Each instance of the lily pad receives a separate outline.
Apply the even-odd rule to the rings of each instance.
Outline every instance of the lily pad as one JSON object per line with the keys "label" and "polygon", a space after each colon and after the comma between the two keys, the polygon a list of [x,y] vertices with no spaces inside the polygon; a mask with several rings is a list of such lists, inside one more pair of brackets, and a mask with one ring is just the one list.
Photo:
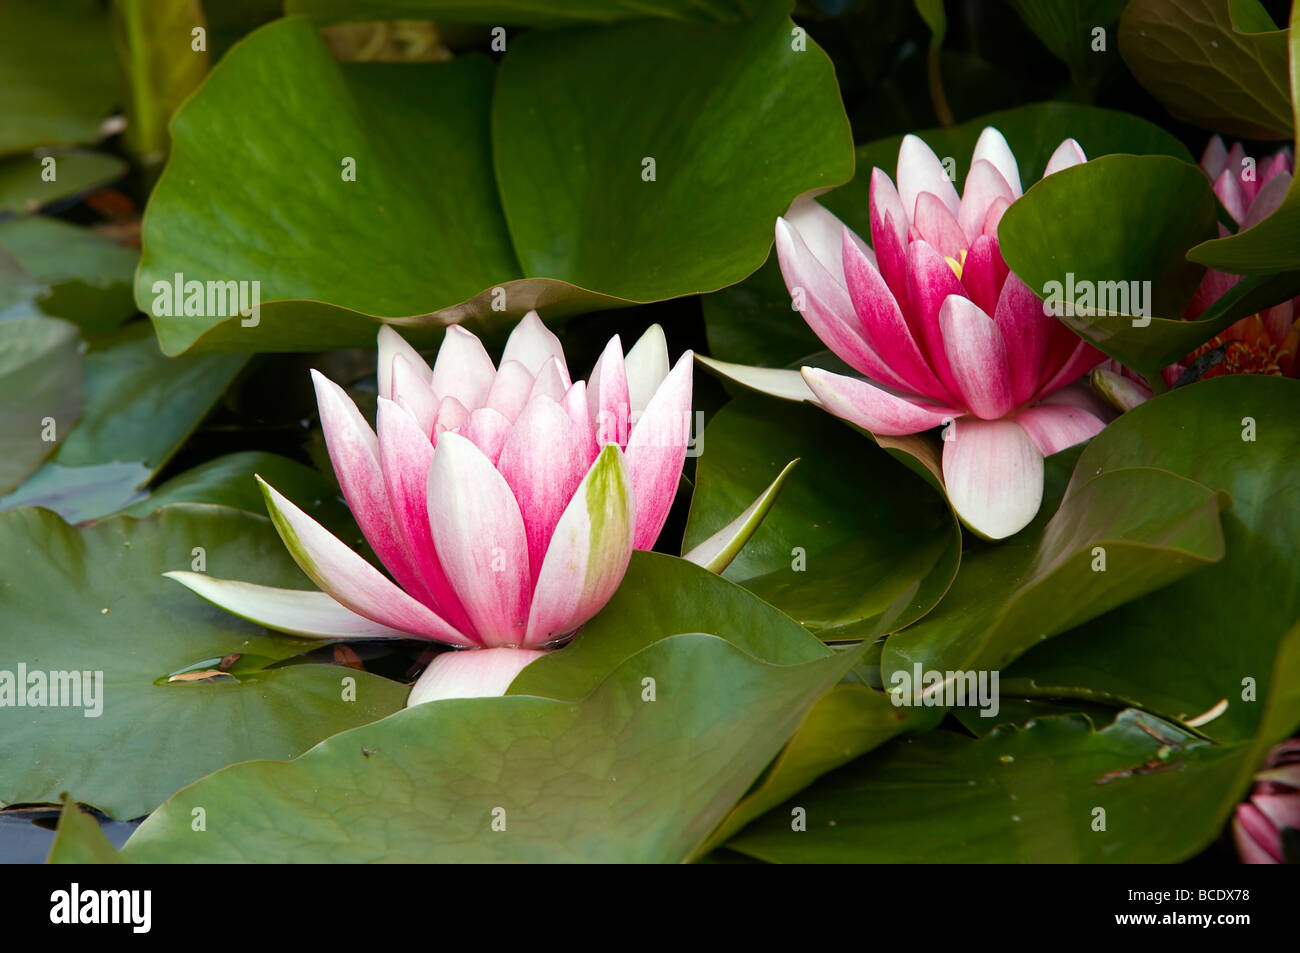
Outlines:
{"label": "lily pad", "polygon": [[1008,265],[1043,299],[1056,298],[1056,316],[1093,345],[1152,380],[1159,381],[1159,371],[1231,323],[1181,321],[1183,313],[1204,272],[1184,258],[1188,249],[1214,231],[1216,203],[1208,181],[1199,167],[1166,156],[1108,156],[1060,171],[1035,185],[1006,211],[999,228],[1000,246]]}
{"label": "lily pad", "polygon": [[1137,80],[1178,119],[1216,131],[1252,139],[1289,138],[1294,134],[1287,78],[1287,36],[1285,31],[1248,32],[1234,25],[1232,8],[1250,6],[1267,21],[1269,16],[1255,0],[1135,0],[1131,0],[1119,21],[1119,51]]}
{"label": "lily pad", "polygon": [[[221,507],[177,505],[143,521],[121,516],[81,530],[67,525],[50,511],[28,508],[0,513],[0,605],[8,630],[0,668],[18,678],[17,672],[102,673],[79,682],[90,689],[77,707],[14,707],[12,698],[0,710],[0,802],[57,802],[62,790],[118,819],[146,814],[178,788],[232,762],[261,757],[291,758],[329,735],[382,717],[403,706],[408,686],[362,672],[325,665],[264,666],[307,650],[319,643],[270,634],[215,607],[160,575],[165,571],[203,566],[215,576],[251,575],[269,585],[309,588],[267,520]],[[166,683],[166,676],[197,662],[240,652],[245,672],[216,682]]]}
{"label": "lily pad", "polygon": [[1222,517],[1227,556],[1220,562],[1048,642],[1005,672],[1008,691],[1066,696],[1141,707],[1172,719],[1192,718],[1227,702],[1226,710],[1199,730],[1211,738],[1235,742],[1257,735],[1266,701],[1295,686],[1269,681],[1281,640],[1300,614],[1300,519],[1291,503],[1300,493],[1300,475],[1294,463],[1300,448],[1300,426],[1293,411],[1300,400],[1300,380],[1244,375],[1210,379],[1162,395],[1121,416],[1096,438],[1080,458],[1076,480],[1087,474],[1120,474],[1128,467],[1157,465],[1231,496],[1233,508]]}
{"label": "lily pad", "polygon": [[[420,705],[365,728],[336,736],[290,764],[263,761],[234,766],[180,792],[144,823],[123,850],[135,862],[223,860],[441,862],[678,862],[688,858],[767,763],[807,709],[854,661],[847,655],[784,667],[761,661],[716,637],[688,633],[657,641],[616,668],[590,696],[577,703],[532,697],[451,700]],[[210,819],[207,833],[191,831],[191,810],[204,805]]]}
{"label": "lily pad", "polygon": [[66,436],[82,411],[81,343],[76,327],[66,322],[46,317],[29,317],[0,320],[0,494],[11,490],[36,470]]}
{"label": "lily pad", "polygon": [[18,214],[32,213],[55,202],[93,190],[123,176],[128,166],[120,158],[102,153],[83,151],[75,151],[48,155],[25,155],[8,157],[0,161],[0,211]]}
{"label": "lily pad", "polygon": [[759,0],[641,0],[635,3],[612,3],[606,0],[464,0],[285,0],[286,14],[307,14],[322,23],[392,19],[429,19],[453,22],[483,23],[541,27],[588,23],[612,23],[629,19],[654,18],[728,21],[737,19],[760,4]]}

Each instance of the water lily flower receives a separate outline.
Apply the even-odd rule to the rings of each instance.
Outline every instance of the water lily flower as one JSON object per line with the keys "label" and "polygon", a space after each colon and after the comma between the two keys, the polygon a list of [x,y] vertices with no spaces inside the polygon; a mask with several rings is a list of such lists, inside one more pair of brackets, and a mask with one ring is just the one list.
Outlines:
{"label": "water lily flower", "polygon": [[[1161,375],[1166,386],[1172,386],[1190,372],[1196,380],[1232,374],[1258,374],[1293,377],[1300,376],[1300,298],[1295,298],[1243,318],[1218,334],[1179,361],[1164,368]],[[1263,162],[1255,162],[1238,142],[1228,149],[1220,136],[1212,137],[1199,164],[1213,184],[1214,192],[1242,231],[1252,227],[1275,211],[1291,185],[1295,163],[1290,149],[1285,147]],[[1112,360],[1093,371],[1093,386],[1120,410],[1128,410],[1152,397],[1152,390],[1139,375]],[[1183,316],[1186,321],[1197,319],[1243,277],[1210,269],[1206,272]],[[1230,234],[1225,226],[1219,225],[1220,238]]]}
{"label": "water lily flower", "polygon": [[671,370],[663,332],[654,325],[625,357],[618,337],[611,339],[587,380],[572,381],[559,340],[532,311],[511,332],[498,368],[475,335],[457,325],[448,328],[433,368],[390,327],[379,331],[377,428],[373,431],[342,387],[312,371],[321,422],[334,472],[365,539],[395,581],[388,578],[259,477],[271,518],[296,562],[322,592],[279,589],[188,572],[166,573],[224,609],[269,628],[300,635],[341,638],[392,637],[425,639],[468,651],[440,653],[420,677],[409,702],[502,693],[522,668],[567,638],[605,605],[623,579],[633,548],[651,548],[665,522],[678,485],[689,434],[692,356],[688,351]]}
{"label": "water lily flower", "polygon": [[1270,751],[1263,770],[1255,776],[1256,781],[1249,799],[1237,807],[1233,823],[1234,838],[1241,862],[1251,864],[1285,863],[1282,838],[1283,828],[1300,832],[1300,739],[1292,739],[1276,746]]}
{"label": "water lily flower", "polygon": [[[996,229],[1006,208],[1023,194],[1018,165],[1002,133],[990,127],[979,136],[963,193],[959,195],[936,154],[918,136],[905,136],[900,148],[896,183],[880,168],[873,169],[870,187],[871,248],[829,211],[811,199],[799,199],[776,225],[776,247],[783,276],[797,308],[820,339],[861,377],[808,366],[796,372],[704,362],[747,385],[779,396],[809,400],[879,437],[909,435],[945,425],[941,471],[949,498],[960,518],[977,533],[996,540],[1013,534],[1032,521],[1042,501],[1044,457],[1091,437],[1104,427],[1101,403],[1069,385],[1104,358],[1048,313],[1035,293],[1009,270],[1000,253]],[[1087,160],[1077,142],[1067,138],[1050,157],[1045,175]]]}

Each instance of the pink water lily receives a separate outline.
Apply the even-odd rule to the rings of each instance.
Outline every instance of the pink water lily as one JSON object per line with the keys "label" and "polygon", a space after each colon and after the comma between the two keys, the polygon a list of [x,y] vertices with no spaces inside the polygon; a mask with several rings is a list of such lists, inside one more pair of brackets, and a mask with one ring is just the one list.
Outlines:
{"label": "pink water lily", "polygon": [[[783,275],[796,306],[819,338],[862,377],[805,366],[798,381],[787,372],[708,363],[738,380],[779,396],[813,400],[830,412],[879,436],[909,435],[945,425],[941,470],[949,499],[961,519],[978,534],[995,539],[1012,535],[1031,521],[1041,506],[1044,457],[1093,436],[1104,426],[1101,405],[1081,388],[1065,388],[1104,358],[1045,310],[1037,295],[1008,269],[1000,253],[996,230],[1004,212],[1022,193],[1019,169],[1005,138],[990,126],[978,138],[963,194],[959,195],[936,154],[917,136],[904,137],[898,157],[897,186],[879,167],[872,171],[869,206],[872,248],[819,203],[800,199],[776,225],[776,247]],[[1087,160],[1078,143],[1069,138],[1049,158],[1046,175]]]}
{"label": "pink water lily", "polygon": [[342,388],[313,370],[321,423],[336,476],[359,527],[394,583],[273,488],[261,482],[271,518],[297,563],[322,592],[278,589],[189,572],[167,574],[221,607],[269,628],[301,635],[342,638],[397,637],[425,639],[472,651],[439,654],[418,681],[409,702],[502,693],[523,667],[566,638],[604,606],[623,578],[633,549],[652,547],[668,515],[679,481],[689,433],[692,355],[687,351],[671,371],[663,331],[654,325],[625,357],[618,337],[612,338],[587,380],[572,381],[559,341],[532,311],[512,330],[498,368],[474,333],[449,326],[433,367],[388,326],[379,331],[377,434]]}

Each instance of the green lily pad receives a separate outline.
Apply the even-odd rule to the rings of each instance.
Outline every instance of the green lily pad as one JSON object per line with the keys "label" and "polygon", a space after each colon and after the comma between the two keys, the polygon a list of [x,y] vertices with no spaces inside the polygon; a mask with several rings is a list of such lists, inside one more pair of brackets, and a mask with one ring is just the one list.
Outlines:
{"label": "green lily pad", "polygon": [[800,48],[782,4],[768,4],[769,11],[740,27],[649,22],[602,30],[528,33],[517,41],[503,61],[493,104],[493,145],[504,210],[525,274],[558,277],[590,289],[636,301],[651,301],[718,289],[745,278],[762,264],[773,242],[772,223],[799,193],[841,184],[852,176],[851,138],[829,59],[816,45]]}
{"label": "green lily pad", "polygon": [[49,463],[9,497],[0,499],[0,509],[36,504],[53,508],[67,519],[79,522],[105,515],[134,502],[137,493],[183,444],[247,361],[246,355],[218,354],[168,358],[162,354],[146,323],[129,324],[84,357],[86,410]]}
{"label": "green lily pad", "polygon": [[0,494],[10,491],[37,469],[67,435],[82,412],[81,342],[76,327],[66,322],[42,316],[0,320]]}
{"label": "green lily pad", "polygon": [[1300,615],[1300,518],[1293,503],[1300,491],[1300,474],[1294,464],[1300,448],[1300,426],[1294,412],[1300,397],[1300,381],[1273,377],[1226,376],[1175,389],[1119,417],[1081,455],[1076,475],[1122,473],[1126,467],[1158,465],[1232,497],[1232,510],[1222,515],[1227,554],[1221,562],[1042,645],[1005,673],[1007,691],[1067,696],[1142,707],[1172,719],[1194,718],[1226,700],[1226,712],[1199,729],[1209,737],[1235,742],[1257,735],[1265,701],[1293,687],[1268,680],[1281,639]]}
{"label": "green lily pad", "polygon": [[56,833],[47,862],[63,864],[120,864],[125,862],[103,832],[99,824],[91,814],[83,810],[65,795]]}
{"label": "green lily pad", "polygon": [[[19,214],[32,213],[49,204],[90,191],[124,176],[128,165],[117,157],[101,153],[82,151],[73,151],[49,156],[37,155],[11,156],[0,161],[0,212]],[[52,170],[53,179],[49,179],[47,170]]]}
{"label": "green lily pad", "polygon": [[727,523],[764,488],[791,458],[800,459],[762,525],[724,574],[827,639],[859,637],[902,592],[920,583],[910,605],[895,622],[902,628],[924,615],[942,598],[957,570],[961,545],[960,528],[944,499],[893,461],[888,453],[821,409],[750,394],[731,402],[715,415],[706,427],[684,544],[688,549]]}
{"label": "green lily pad", "polygon": [[[689,633],[659,640],[619,666],[579,703],[523,696],[456,700],[419,705],[368,727],[336,736],[290,764],[261,761],[230,767],[176,794],[140,827],[122,851],[133,862],[224,860],[440,862],[528,861],[677,862],[689,858],[792,731],[807,707],[852,665],[852,657],[832,657],[789,667],[763,663],[717,637]],[[191,830],[192,808],[208,811],[210,831],[197,835]]]}
{"label": "green lily pad", "polygon": [[0,114],[6,117],[0,133],[0,154],[24,151],[37,147],[76,144],[98,140],[100,123],[115,103],[118,92],[114,58],[102,5],[91,0],[69,0],[56,4],[35,0],[8,0],[5,11],[5,29],[0,38]]}
{"label": "green lily pad", "polygon": [[[753,597],[741,587],[683,559],[645,551],[635,551],[622,584],[605,608],[581,628],[571,643],[526,667],[512,684],[509,693],[577,700],[589,694],[612,669],[666,634],[697,632],[722,637],[747,653],[772,664],[794,665],[830,656],[829,649],[790,618]],[[646,624],[629,625],[629,620],[647,620]]]}
{"label": "green lily pad", "polygon": [[1185,258],[1187,249],[1214,232],[1216,204],[1208,180],[1197,166],[1168,157],[1146,156],[1109,156],[1067,169],[1039,182],[1008,209],[999,226],[1000,247],[1009,266],[1045,301],[1055,296],[1060,319],[1096,347],[1156,382],[1161,370],[1222,329],[1217,322],[1179,321],[1203,272]]}
{"label": "green lily pad", "polygon": [[1285,31],[1258,32],[1258,19],[1235,25],[1231,8],[1252,7],[1272,27],[1267,14],[1257,2],[1236,0],[1132,0],[1125,9],[1119,25],[1119,51],[1137,80],[1178,119],[1212,130],[1252,139],[1289,138],[1294,134],[1287,78],[1287,37]]}
{"label": "green lily pad", "polygon": [[[153,318],[164,351],[176,354],[193,346],[231,350],[297,350],[372,345],[378,323],[392,320],[419,343],[431,343],[447,323],[473,321],[489,336],[503,332],[522,312],[539,307],[549,317],[707,291],[738,281],[760,265],[771,245],[770,220],[800,192],[845,180],[851,172],[848,130],[829,62],[819,49],[791,50],[791,23],[783,16],[766,16],[741,29],[675,23],[523,36],[512,44],[499,70],[478,55],[436,65],[335,64],[308,18],[291,18],[266,25],[233,48],[174,119],[172,156],[147,209],[136,301]],[[194,281],[258,281],[261,307],[256,326],[232,312],[176,315],[162,290],[177,274]],[[642,180],[643,157],[659,162],[655,182]],[[213,242],[208,235],[235,229],[240,242]],[[356,181],[344,181],[346,158],[356,160]],[[292,215],[266,216],[264,208],[292,208]],[[292,149],[295,163],[280,162],[281,149]],[[275,148],[263,146],[268,129],[275,129]],[[541,152],[563,138],[563,150]]]}
{"label": "green lily pad", "polygon": [[138,254],[91,229],[70,225],[59,220],[41,216],[34,216],[0,223],[0,244],[9,250],[27,272],[50,290],[36,300],[42,312],[71,321],[89,335],[104,334],[113,330],[135,313],[132,289]]}
{"label": "green lily pad", "polygon": [[[1297,624],[1277,646],[1268,681],[1280,689],[1264,701],[1255,737],[1218,746],[1182,727],[1138,710],[1126,710],[1100,732],[1082,715],[1041,717],[1022,727],[999,727],[980,740],[941,730],[900,740],[827,776],[730,840],[726,847],[763,860],[785,862],[1000,862],[1153,863],[1186,860],[1214,840],[1245,791],[1269,746],[1292,731],[1300,717],[1300,628]],[[791,831],[791,811],[797,806],[805,812],[806,832]]]}
{"label": "green lily pad", "polygon": [[[267,520],[220,507],[177,505],[143,521],[121,516],[81,530],[67,525],[49,511],[27,508],[0,513],[0,604],[8,632],[0,668],[17,676],[19,664],[29,672],[97,672],[94,705],[75,707],[9,707],[0,708],[0,802],[57,802],[63,790],[117,818],[142,816],[183,785],[232,762],[261,757],[291,758],[329,735],[382,717],[403,706],[408,687],[364,672],[324,665],[262,666],[320,643],[270,634],[219,609],[160,575],[167,570],[194,569],[198,558],[216,576],[250,575],[271,586],[308,587]],[[165,677],[197,662],[241,652],[247,668],[241,675],[210,682],[166,683]],[[348,700],[347,679],[354,679],[355,700]]]}
{"label": "green lily pad", "polygon": [[[1039,642],[1185,576],[1224,556],[1224,540],[1219,519],[1220,507],[1226,503],[1211,490],[1191,480],[1154,468],[1128,467],[1077,482],[1053,515],[1046,505],[1032,524],[1007,542],[966,554],[951,589],[935,610],[917,624],[889,638],[882,656],[883,684],[894,687],[905,676],[912,680],[916,665],[926,672],[997,670]],[[1080,462],[1075,474],[1088,473]]]}
{"label": "green lily pad", "polygon": [[[1100,73],[1111,60],[1115,51],[1111,43],[1111,29],[1129,0],[1074,0],[1068,3],[1060,3],[1053,0],[1008,0],[1024,22],[1054,55],[1068,66],[1077,83]],[[1104,45],[1100,51],[1093,47],[1097,41],[1093,31],[1099,28],[1104,30],[1100,38]]]}

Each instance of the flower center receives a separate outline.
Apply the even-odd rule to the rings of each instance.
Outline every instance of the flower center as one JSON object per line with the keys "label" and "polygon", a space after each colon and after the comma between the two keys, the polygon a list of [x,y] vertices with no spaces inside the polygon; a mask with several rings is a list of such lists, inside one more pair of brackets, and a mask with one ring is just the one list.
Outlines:
{"label": "flower center", "polygon": [[945,260],[950,266],[959,280],[962,278],[963,270],[967,255],[968,249],[962,249],[960,252],[960,261],[950,257],[945,257]]}

